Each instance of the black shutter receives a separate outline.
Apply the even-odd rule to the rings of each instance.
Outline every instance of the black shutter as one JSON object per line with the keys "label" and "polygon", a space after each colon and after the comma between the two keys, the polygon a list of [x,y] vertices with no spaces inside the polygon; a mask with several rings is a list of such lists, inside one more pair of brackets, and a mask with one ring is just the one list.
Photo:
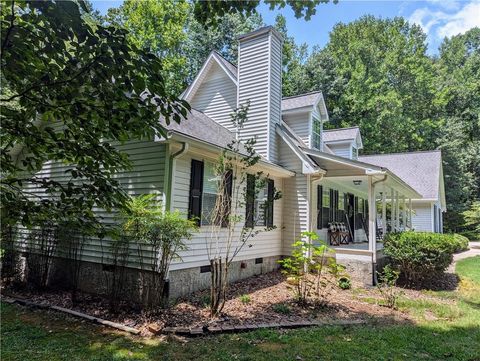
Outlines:
{"label": "black shutter", "polygon": [[354,200],[354,229],[356,230],[362,228],[360,227],[359,214],[359,201],[358,197],[355,197]]}
{"label": "black shutter", "polygon": [[330,201],[329,218],[329,222],[333,222],[335,221],[334,217],[335,211],[334,203],[335,205],[335,191],[332,189],[330,189]]}
{"label": "black shutter", "polygon": [[274,180],[268,178],[267,183],[267,203],[265,211],[266,211],[265,220],[266,218],[266,227],[273,227],[273,223],[274,203]]}
{"label": "black shutter", "polygon": [[245,222],[246,227],[253,228],[254,226],[254,215],[255,203],[254,205],[255,199],[255,176],[250,174],[247,174],[247,178],[246,201],[246,214],[245,218],[246,220],[246,224]]}
{"label": "black shutter", "polygon": [[322,205],[323,199],[323,188],[321,185],[317,185],[317,229],[322,229],[322,211],[323,203]]}
{"label": "black shutter", "polygon": [[226,207],[221,226],[223,227],[227,227],[228,226],[228,222],[231,209],[232,192],[233,182],[233,174],[232,170],[228,170],[224,175],[224,182],[225,186],[224,189],[224,199],[226,203]]}
{"label": "black shutter", "polygon": [[201,218],[201,212],[203,184],[204,162],[196,160],[192,160],[191,165],[190,195],[189,198],[189,207],[188,218],[196,221],[198,226],[200,226]]}

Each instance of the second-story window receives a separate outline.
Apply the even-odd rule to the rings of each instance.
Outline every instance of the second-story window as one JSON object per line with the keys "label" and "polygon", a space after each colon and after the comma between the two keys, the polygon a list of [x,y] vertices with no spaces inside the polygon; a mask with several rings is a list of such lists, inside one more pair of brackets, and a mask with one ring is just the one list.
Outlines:
{"label": "second-story window", "polygon": [[312,118],[312,148],[321,149],[321,122],[320,120],[316,118]]}

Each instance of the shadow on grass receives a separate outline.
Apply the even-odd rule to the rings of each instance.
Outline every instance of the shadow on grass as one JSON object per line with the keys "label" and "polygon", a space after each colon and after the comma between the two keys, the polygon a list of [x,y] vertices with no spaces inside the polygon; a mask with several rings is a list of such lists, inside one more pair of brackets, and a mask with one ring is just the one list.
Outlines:
{"label": "shadow on grass", "polygon": [[8,361],[31,360],[202,360],[293,360],[297,359],[312,360],[352,360],[397,359],[478,360],[480,356],[480,328],[473,326],[465,327],[454,325],[446,327],[431,324],[422,326],[409,323],[404,323],[385,326],[388,320],[378,325],[356,326],[329,326],[290,330],[260,330],[249,333],[202,337],[181,342],[164,338],[144,339],[130,336],[49,312],[30,310],[12,305],[2,305],[2,360]]}

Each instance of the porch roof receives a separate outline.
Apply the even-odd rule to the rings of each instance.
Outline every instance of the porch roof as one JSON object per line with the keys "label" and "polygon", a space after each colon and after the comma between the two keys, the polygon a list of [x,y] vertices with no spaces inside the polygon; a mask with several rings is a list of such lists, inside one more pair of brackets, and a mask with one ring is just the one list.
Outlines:
{"label": "porch roof", "polygon": [[334,155],[308,148],[301,147],[301,150],[311,158],[322,169],[326,171],[324,177],[328,178],[339,177],[347,177],[376,176],[377,180],[384,183],[386,185],[395,189],[408,198],[422,198],[422,196],[413,188],[394,173],[386,168]]}

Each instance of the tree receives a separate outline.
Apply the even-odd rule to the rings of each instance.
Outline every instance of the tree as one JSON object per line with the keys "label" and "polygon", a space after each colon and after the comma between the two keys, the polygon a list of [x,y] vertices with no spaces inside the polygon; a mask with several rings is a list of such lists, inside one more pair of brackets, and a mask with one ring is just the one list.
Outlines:
{"label": "tree", "polygon": [[444,39],[440,47],[440,55],[436,65],[438,75],[436,81],[440,114],[445,120],[445,125],[441,130],[437,143],[442,150],[444,161],[445,181],[447,204],[448,211],[445,224],[448,230],[456,231],[463,226],[463,217],[461,212],[469,208],[473,201],[480,199],[480,57],[480,28],[474,28],[463,34]]}
{"label": "tree", "polygon": [[109,9],[106,18],[106,22],[128,30],[128,39],[138,48],[147,49],[161,59],[162,65],[161,75],[165,81],[165,87],[169,93],[179,96],[185,85],[187,57],[181,53],[181,47],[186,38],[185,26],[189,11],[190,5],[184,0],[169,1],[149,0],[140,1],[132,0],[126,0],[120,7]]}
{"label": "tree", "polygon": [[[271,196],[267,197],[267,201],[261,206],[262,212],[254,212],[254,203],[261,189],[265,189],[268,175],[254,169],[261,158],[255,151],[255,138],[245,141],[234,140],[220,155],[215,165],[215,174],[217,195],[212,213],[202,215],[209,227],[209,234],[206,238],[206,248],[210,263],[211,279],[210,308],[212,317],[217,316],[223,309],[229,284],[229,272],[231,264],[250,240],[261,232],[270,231],[276,227],[267,221],[269,209],[273,209],[273,202],[281,197],[281,193],[272,188]],[[247,116],[249,105],[245,104],[240,106],[232,115],[232,124],[240,131],[248,120]],[[262,217],[264,227],[256,226]]]}
{"label": "tree", "polygon": [[[47,218],[66,217],[96,221],[93,206],[108,209],[124,206],[126,196],[113,176],[119,170],[129,166],[128,158],[114,147],[114,142],[122,142],[134,138],[152,138],[156,134],[166,134],[158,119],[162,115],[166,120],[179,122],[188,113],[189,105],[167,93],[161,73],[163,68],[161,60],[151,54],[139,49],[127,39],[127,31],[112,26],[104,27],[85,19],[82,13],[88,11],[83,2],[61,1],[44,1],[26,2],[2,1],[1,18],[2,43],[1,48],[2,81],[1,106],[1,181],[2,220],[5,225],[19,222],[28,227],[35,216],[49,214]],[[36,174],[46,162],[68,164],[69,168],[62,178]],[[46,196],[41,199],[33,199],[28,188],[42,187]]]}
{"label": "tree", "polygon": [[[240,1],[197,1],[194,2],[194,14],[196,19],[202,24],[206,26],[214,26],[220,21],[222,17],[228,14],[237,13],[249,16],[256,13],[256,9],[261,2],[256,0]],[[288,4],[294,12],[296,18],[305,18],[305,20],[310,20],[311,16],[315,14],[317,5],[330,2],[330,0],[314,0],[308,1],[286,0],[265,0],[265,3],[269,4],[271,10],[278,8],[283,8]],[[338,2],[338,0],[333,0],[334,4]]]}

